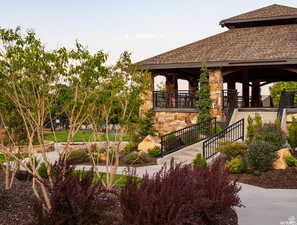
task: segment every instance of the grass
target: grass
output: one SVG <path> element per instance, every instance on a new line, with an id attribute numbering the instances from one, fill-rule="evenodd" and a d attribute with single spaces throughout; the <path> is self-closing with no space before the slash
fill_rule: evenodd
<path id="1" fill-rule="evenodd" d="M 65 142 L 67 141 L 68 131 L 63 131 L 59 132 L 56 132 L 55 135 L 51 133 L 52 134 L 45 134 L 45 140 L 49 141 L 60 142 Z M 93 132 L 83 132 L 79 131 L 75 136 L 74 135 L 73 142 L 86 142 L 91 141 Z M 96 141 L 104 141 L 106 140 L 106 136 L 107 135 L 103 134 L 98 138 L 97 137 Z M 109 139 L 113 142 L 116 138 L 115 134 L 109 134 Z M 124 136 L 123 139 L 123 141 L 129 141 L 129 136 Z M 55 137 L 56 135 L 56 139 Z"/>
<path id="2" fill-rule="evenodd" d="M 10 161 L 15 160 L 13 158 L 9 158 L 7 159 L 4 154 L 0 154 L 0 163 L 7 162 L 5 161 Z M 17 158 L 22 159 L 28 157 L 28 154 L 26 153 L 20 153 L 16 155 Z"/>

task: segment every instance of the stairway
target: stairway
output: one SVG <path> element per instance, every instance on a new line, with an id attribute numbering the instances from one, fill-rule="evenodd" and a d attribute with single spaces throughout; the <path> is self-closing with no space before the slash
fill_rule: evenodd
<path id="1" fill-rule="evenodd" d="M 170 165 L 171 160 L 174 159 L 174 163 L 187 164 L 191 164 L 196 157 L 197 154 L 200 153 L 202 154 L 202 145 L 203 141 L 201 141 L 199 142 L 194 144 L 186 147 L 180 150 L 167 155 L 162 158 L 160 158 L 157 160 L 157 164 L 162 165 L 167 164 L 165 165 Z"/>
<path id="2" fill-rule="evenodd" d="M 245 108 L 238 108 L 240 109 L 235 109 L 232 116 L 229 124 L 232 124 L 242 119 L 246 120 L 245 125 L 245 134 L 246 134 L 248 122 L 248 116 L 255 117 L 256 112 L 257 113 L 261 115 L 262 121 L 263 124 L 268 123 L 274 123 L 277 118 L 278 109 L 270 108 L 249 108 L 243 109 Z"/>

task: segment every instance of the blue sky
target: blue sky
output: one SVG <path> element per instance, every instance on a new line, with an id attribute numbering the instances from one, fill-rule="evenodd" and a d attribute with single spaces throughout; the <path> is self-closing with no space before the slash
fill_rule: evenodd
<path id="1" fill-rule="evenodd" d="M 0 25 L 7 28 L 13 28 L 19 25 L 26 29 L 33 29 L 46 45 L 49 48 L 55 48 L 63 46 L 71 47 L 76 39 L 89 47 L 92 52 L 99 50 L 103 50 L 110 55 L 109 63 L 113 63 L 122 51 L 127 50 L 133 53 L 133 60 L 138 61 L 206 37 L 225 30 L 218 25 L 220 20 L 262 7 L 274 4 L 279 4 L 297 7 L 297 0 L 277 0 L 273 1 L 267 0 L 210 0 L 206 1 L 198 0 L 62 0 L 38 1 L 28 0 L 24 1 L 20 0 L 0 0 L 1 4 Z"/>

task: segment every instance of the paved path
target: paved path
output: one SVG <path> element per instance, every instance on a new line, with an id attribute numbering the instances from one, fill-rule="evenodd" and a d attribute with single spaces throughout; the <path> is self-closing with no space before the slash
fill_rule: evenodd
<path id="1" fill-rule="evenodd" d="M 243 204 L 246 207 L 235 209 L 238 213 L 239 219 L 239 225 L 274 225 L 289 224 L 289 218 L 296 217 L 296 223 L 291 223 L 291 225 L 297 225 L 297 190 L 277 189 L 266 189 L 244 184 L 239 184 L 243 187 L 239 194 Z M 140 167 L 136 168 L 136 175 L 141 177 L 147 172 L 150 176 L 161 169 L 161 165 L 153 165 L 155 166 Z M 59 155 L 58 152 L 62 150 L 63 146 L 60 144 L 56 144 L 56 151 L 54 152 L 47 153 L 50 162 L 57 160 Z M 127 170 L 125 167 L 119 167 L 116 174 L 125 174 Z M 97 166 L 96 169 L 102 172 L 106 172 L 106 166 Z M 88 170 L 91 166 L 76 166 L 76 169 L 83 169 Z"/>
<path id="2" fill-rule="evenodd" d="M 242 202 L 246 207 L 237 209 L 238 214 L 239 218 L 239 225 L 278 225 L 282 224 L 281 221 L 285 225 L 289 224 L 293 225 L 297 225 L 297 190 L 277 189 L 266 189 L 244 184 L 241 184 L 242 188 L 239 194 Z M 287 223 L 290 217 L 296 217 L 296 223 Z"/>

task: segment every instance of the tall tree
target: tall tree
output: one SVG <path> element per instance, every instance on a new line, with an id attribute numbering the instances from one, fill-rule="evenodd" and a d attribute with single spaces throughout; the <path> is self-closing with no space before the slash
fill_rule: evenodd
<path id="1" fill-rule="evenodd" d="M 272 85 L 269 89 L 270 90 L 270 94 L 273 100 L 274 107 L 278 107 L 279 105 L 281 92 L 286 89 L 297 89 L 297 82 L 291 81 L 287 82 L 277 82 Z"/>
<path id="2" fill-rule="evenodd" d="M 198 116 L 197 121 L 198 123 L 208 121 L 210 121 L 211 117 L 210 112 L 212 103 L 210 97 L 210 89 L 208 79 L 208 69 L 206 64 L 203 64 L 201 70 L 201 72 L 199 82 L 199 88 L 197 92 L 197 102 Z"/>

